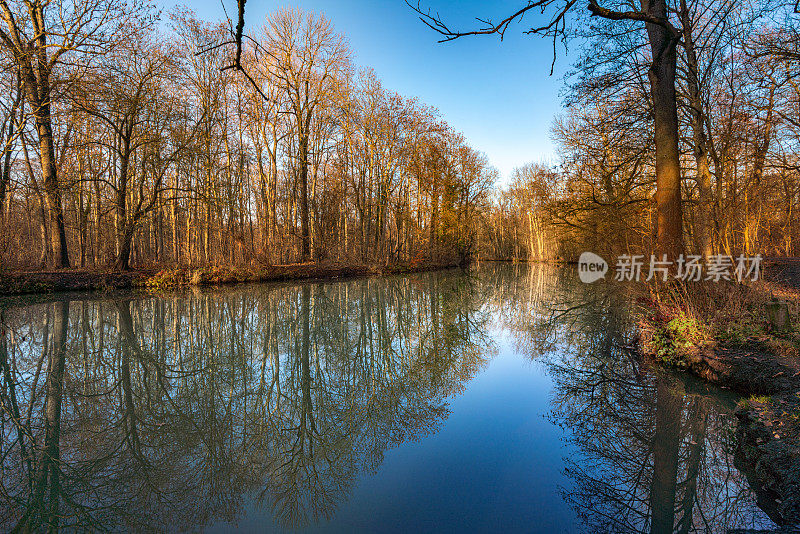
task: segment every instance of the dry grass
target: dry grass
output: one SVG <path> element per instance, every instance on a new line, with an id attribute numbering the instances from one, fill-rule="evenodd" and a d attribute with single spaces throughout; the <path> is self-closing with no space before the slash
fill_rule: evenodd
<path id="1" fill-rule="evenodd" d="M 660 360 L 680 366 L 685 363 L 688 354 L 712 350 L 719 346 L 728 348 L 741 347 L 757 344 L 778 355 L 797 357 L 800 338 L 795 332 L 779 332 L 773 331 L 766 312 L 767 304 L 779 296 L 789 304 L 790 317 L 796 320 L 800 303 L 797 292 L 788 300 L 785 290 L 778 294 L 775 287 L 763 282 L 748 284 L 698 282 L 651 286 L 637 300 L 639 304 L 638 323 L 641 347 L 644 352 Z"/>

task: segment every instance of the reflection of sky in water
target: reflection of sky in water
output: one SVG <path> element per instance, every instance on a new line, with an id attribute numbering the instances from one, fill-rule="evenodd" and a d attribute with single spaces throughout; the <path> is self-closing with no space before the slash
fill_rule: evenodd
<path id="1" fill-rule="evenodd" d="M 580 285 L 571 271 L 539 266 L 485 265 L 467 277 L 457 271 L 323 284 L 233 287 L 175 297 L 72 297 L 66 343 L 66 379 L 60 448 L 64 472 L 87 479 L 60 484 L 73 500 L 81 495 L 92 519 L 109 528 L 228 531 L 276 530 L 293 525 L 311 531 L 446 531 L 609 532 L 650 530 L 651 507 L 686 532 L 722 532 L 731 527 L 770 526 L 731 460 L 731 399 L 685 377 L 653 372 L 619 348 L 630 341 L 619 297 L 602 285 Z M 22 342 L 14 347 L 21 405 L 27 405 L 45 332 L 51 359 L 58 303 L 6 309 L 5 321 Z M 14 525 L 35 503 L 16 473 L 14 432 L 4 426 L 4 489 L 20 502 L 0 514 L 0 526 Z M 662 460 L 676 453 L 672 490 L 650 493 L 654 458 Z M 32 432 L 41 441 L 43 395 L 40 381 L 33 404 Z M 102 381 L 97 393 L 81 398 L 81 380 Z M 657 428 L 655 413 L 671 413 L 674 424 Z M 674 514 L 664 513 L 669 497 L 675 497 Z M 65 497 L 60 513 L 71 510 Z M 97 356 L 97 368 L 85 367 Z M 133 420 L 138 433 L 127 432 Z"/>
<path id="2" fill-rule="evenodd" d="M 450 401 L 451 414 L 434 434 L 388 451 L 377 473 L 359 480 L 348 502 L 340 504 L 331 522 L 308 529 L 328 532 L 379 531 L 420 532 L 511 529 L 517 531 L 572 532 L 576 527 L 574 514 L 558 494 L 559 486 L 570 484 L 563 472 L 562 458 L 567 450 L 563 440 L 564 432 L 547 421 L 551 381 L 538 364 L 521 358 L 507 339 L 500 338 L 498 354 L 485 370 L 472 380 L 465 391 Z M 268 511 L 260 513 L 251 503 L 248 517 L 237 524 L 241 529 L 254 530 L 273 523 Z M 210 531 L 227 532 L 231 527 L 218 525 Z"/>

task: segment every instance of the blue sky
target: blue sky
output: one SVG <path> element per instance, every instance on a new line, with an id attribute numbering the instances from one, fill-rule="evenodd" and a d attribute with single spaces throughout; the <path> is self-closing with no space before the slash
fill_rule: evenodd
<path id="1" fill-rule="evenodd" d="M 486 153 L 505 181 L 513 169 L 530 161 L 555 161 L 555 149 L 549 137 L 553 118 L 561 109 L 559 93 L 563 85 L 563 74 L 571 65 L 561 46 L 553 75 L 549 76 L 553 43 L 538 36 L 527 36 L 522 33 L 537 19 L 529 17 L 509 29 L 502 43 L 496 36 L 467 37 L 447 43 L 437 43 L 437 34 L 420 22 L 414 12 L 401 0 L 247 0 L 246 28 L 259 26 L 266 15 L 278 8 L 295 6 L 311 11 L 324 13 L 348 40 L 358 65 L 372 67 L 388 88 L 407 96 L 415 96 L 440 110 L 444 119 L 457 130 L 463 132 L 472 146 Z M 524 0 L 464 1 L 423 0 L 422 5 L 441 15 L 454 28 L 473 28 L 478 24 L 473 17 L 502 18 L 520 7 Z M 236 0 L 196 0 L 192 2 L 160 1 L 165 11 L 181 3 L 188 4 L 205 20 L 218 20 L 224 17 L 222 1 L 232 17 L 236 11 Z"/>

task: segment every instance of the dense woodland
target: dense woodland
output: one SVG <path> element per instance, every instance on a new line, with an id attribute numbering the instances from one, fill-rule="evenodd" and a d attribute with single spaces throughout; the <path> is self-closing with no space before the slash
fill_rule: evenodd
<path id="1" fill-rule="evenodd" d="M 676 146 L 677 192 L 680 252 L 699 254 L 797 255 L 800 226 L 796 215 L 800 191 L 798 172 L 798 143 L 800 132 L 799 16 L 792 5 L 768 1 L 755 2 L 706 0 L 658 1 L 648 4 L 664 12 L 651 17 L 644 8 L 626 11 L 625 3 L 608 2 L 620 11 L 609 11 L 590 0 L 588 10 L 568 7 L 554 12 L 554 25 L 531 29 L 556 39 L 569 38 L 584 45 L 567 79 L 563 114 L 555 120 L 551 132 L 559 147 L 559 161 L 554 167 L 532 164 L 517 169 L 509 187 L 497 192 L 486 216 L 489 247 L 495 257 L 574 259 L 583 249 L 612 253 L 658 251 L 663 210 L 664 171 L 658 168 L 659 137 L 658 112 L 665 104 L 657 93 L 673 87 L 672 106 L 677 122 L 672 127 Z M 660 88 L 666 67 L 659 64 L 670 51 L 657 56 L 653 29 L 667 27 L 673 34 L 669 40 L 674 48 L 673 80 Z M 503 33 L 508 22 L 504 21 L 475 33 Z M 540 1 L 527 4 L 553 10 L 555 2 Z M 458 33 L 438 27 L 449 38 L 461 37 Z"/>
<path id="2" fill-rule="evenodd" d="M 485 159 L 443 121 L 435 109 L 386 89 L 372 71 L 354 65 L 346 41 L 323 16 L 294 10 L 274 12 L 250 38 L 253 44 L 240 59 L 246 74 L 229 68 L 235 50 L 224 45 L 228 26 L 198 20 L 189 10 L 181 10 L 160 21 L 148 7 L 101 0 L 84 0 L 66 18 L 52 5 L 22 1 L 4 9 L 3 167 L 2 178 L 3 264 L 16 267 L 113 265 L 119 269 L 153 264 L 284 263 L 327 259 L 356 262 L 464 259 L 471 256 L 479 207 L 483 205 L 495 172 Z M 19 45 L 34 31 L 24 3 L 38 8 L 49 43 Z"/>
<path id="3" fill-rule="evenodd" d="M 800 194 L 797 153 L 800 131 L 799 38 L 794 6 L 768 0 L 751 3 L 735 0 L 662 1 L 663 12 L 611 10 L 591 1 L 588 10 L 546 0 L 522 5 L 552 13 L 551 22 L 535 32 L 581 45 L 567 83 L 564 112 L 552 124 L 560 155 L 555 165 L 531 163 L 516 170 L 509 185 L 499 186 L 491 163 L 443 120 L 435 109 L 385 88 L 373 71 L 355 64 L 345 39 L 323 15 L 287 9 L 267 15 L 261 27 L 250 27 L 234 47 L 232 22 L 202 22 L 188 8 L 160 14 L 147 3 L 105 0 L 0 2 L 0 84 L 0 268 L 95 267 L 123 269 L 161 265 L 257 265 L 315 261 L 364 263 L 463 262 L 473 259 L 573 259 L 583 250 L 613 253 L 659 249 L 697 253 L 796 255 L 799 226 L 795 214 Z M 473 33 L 504 33 L 515 16 Z M 422 17 L 448 38 L 461 37 L 438 20 Z"/>

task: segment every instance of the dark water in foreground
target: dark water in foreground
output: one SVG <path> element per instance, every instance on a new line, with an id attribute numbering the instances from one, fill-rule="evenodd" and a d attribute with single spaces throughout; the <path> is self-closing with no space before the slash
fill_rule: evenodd
<path id="1" fill-rule="evenodd" d="M 758 508 L 744 476 L 733 465 L 733 398 L 682 376 L 648 368 L 625 350 L 630 333 L 623 300 L 602 286 L 583 286 L 572 271 L 540 266 L 483 265 L 466 273 L 455 271 L 329 283 L 251 285 L 170 296 L 86 293 L 44 302 L 1 301 L 3 333 L 0 342 L 2 488 L 0 492 L 0 532 L 15 528 L 128 531 L 336 531 L 723 532 L 736 528 L 769 528 L 772 524 Z"/>

